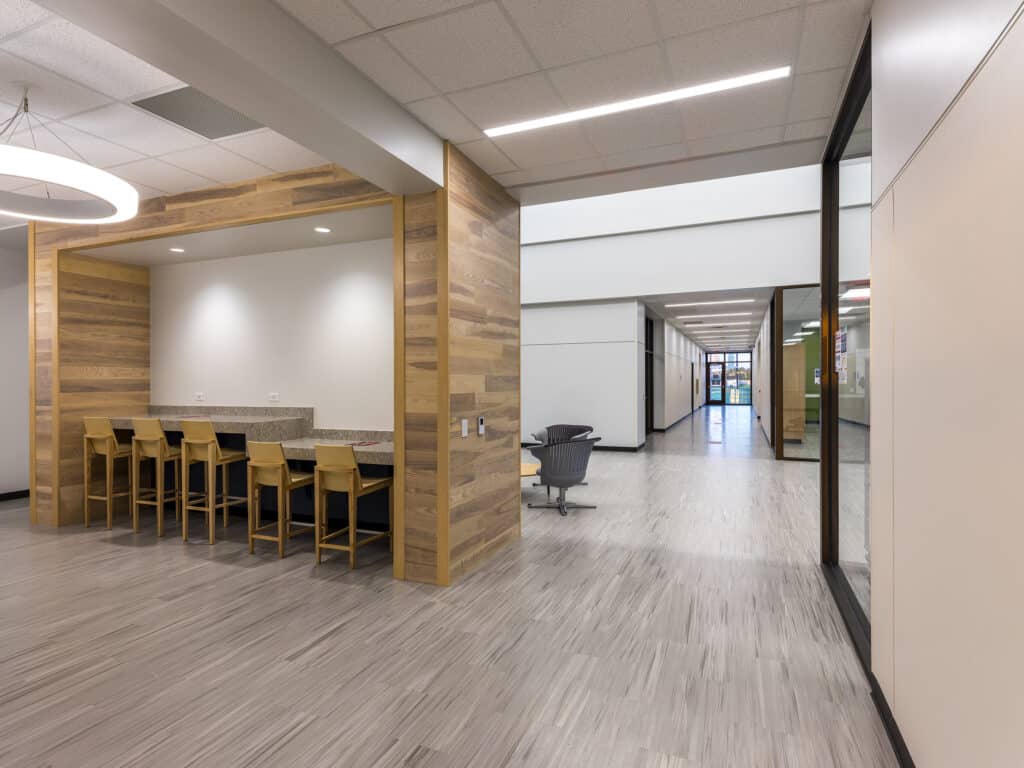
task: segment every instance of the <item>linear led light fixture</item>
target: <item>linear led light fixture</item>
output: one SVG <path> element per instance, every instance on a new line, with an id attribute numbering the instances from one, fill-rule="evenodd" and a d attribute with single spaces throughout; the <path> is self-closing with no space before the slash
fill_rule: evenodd
<path id="1" fill-rule="evenodd" d="M 732 312 L 730 313 L 720 313 L 696 315 L 677 315 L 675 318 L 685 320 L 696 320 L 709 318 L 730 317 L 751 316 L 753 312 Z"/>
<path id="2" fill-rule="evenodd" d="M 794 336 L 799 337 L 804 337 L 816 335 L 813 332 L 805 331 L 801 332 L 798 332 L 794 334 Z"/>
<path id="3" fill-rule="evenodd" d="M 808 322 L 802 323 L 802 327 L 807 328 L 820 328 L 821 324 L 820 321 L 812 321 Z"/>
<path id="4" fill-rule="evenodd" d="M 736 77 L 719 80 L 592 107 L 552 115 L 540 118 L 485 129 L 484 133 L 491 138 L 623 112 L 693 98 L 699 96 L 757 84 L 788 77 L 791 71 L 789 66 L 760 71 Z"/>
<path id="5" fill-rule="evenodd" d="M 746 299 L 742 299 L 700 302 L 682 303 L 673 303 L 663 305 L 667 308 L 678 308 L 704 306 L 711 306 L 753 303 L 757 299 L 750 298 Z"/>
<path id="6" fill-rule="evenodd" d="M 870 287 L 863 287 L 859 288 L 853 288 L 849 289 L 839 296 L 840 300 L 861 300 L 870 298 Z"/>
<path id="7" fill-rule="evenodd" d="M 728 322 L 715 322 L 707 325 L 707 327 L 734 326 L 745 326 L 754 325 L 753 321 L 732 321 Z M 683 324 L 687 327 L 706 325 L 703 323 L 688 322 Z"/>

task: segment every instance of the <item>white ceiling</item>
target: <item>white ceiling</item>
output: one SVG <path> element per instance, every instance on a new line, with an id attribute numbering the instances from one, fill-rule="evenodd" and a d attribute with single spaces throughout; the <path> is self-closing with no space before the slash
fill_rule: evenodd
<path id="1" fill-rule="evenodd" d="M 392 238 L 393 228 L 391 205 L 383 205 L 332 213 L 312 215 L 272 222 L 220 229 L 180 236 L 160 238 L 114 246 L 89 249 L 80 252 L 109 260 L 150 266 L 211 260 L 266 253 L 274 253 L 344 243 Z M 331 233 L 316 233 L 314 227 L 328 227 Z M 184 249 L 184 253 L 170 253 L 171 247 Z"/>
<path id="2" fill-rule="evenodd" d="M 749 350 L 753 347 L 773 294 L 773 288 L 712 291 L 645 296 L 640 299 L 653 314 L 666 320 L 708 351 Z M 710 305 L 691 307 L 666 307 L 671 304 L 737 300 L 754 299 L 752 303 Z M 726 313 L 751 313 L 724 317 L 700 317 L 708 315 Z"/>
<path id="3" fill-rule="evenodd" d="M 25 0 L 0 0 L 0 116 L 6 118 L 17 106 L 24 82 L 29 84 L 30 108 L 48 129 L 20 130 L 11 143 L 39 149 L 77 159 L 75 151 L 91 164 L 105 168 L 135 185 L 143 199 L 323 164 L 326 160 L 267 128 L 213 141 L 131 105 L 133 101 L 180 87 L 184 84 L 141 60 Z M 44 194 L 43 186 L 0 175 L 0 188 L 40 196 Z"/>
<path id="4" fill-rule="evenodd" d="M 448 138 L 504 185 L 513 187 L 811 139 L 819 141 L 819 155 L 867 22 L 870 0 L 538 0 L 278 0 L 279 4 L 312 29 L 443 138 Z M 791 79 L 704 97 L 700 99 L 490 140 L 482 129 L 506 123 L 787 64 L 795 69 Z"/>

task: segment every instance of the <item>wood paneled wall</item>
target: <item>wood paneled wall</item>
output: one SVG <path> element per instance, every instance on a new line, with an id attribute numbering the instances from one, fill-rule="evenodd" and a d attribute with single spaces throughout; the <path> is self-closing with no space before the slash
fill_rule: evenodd
<path id="1" fill-rule="evenodd" d="M 404 200 L 404 403 L 406 578 L 447 585 L 520 533 L 519 406 L 519 205 L 492 179 L 449 145 L 446 152 L 446 188 L 438 193 L 409 197 Z M 477 435 L 477 416 L 485 417 L 486 435 Z M 461 419 L 470 422 L 469 437 L 461 438 Z"/>
<path id="2" fill-rule="evenodd" d="M 449 477 L 449 548 L 450 578 L 454 580 L 520 534 L 521 488 L 520 477 L 520 206 L 498 183 L 449 145 L 447 160 L 448 345 L 449 425 L 448 473 Z M 476 417 L 485 417 L 485 436 L 477 435 Z M 461 419 L 469 420 L 469 437 L 461 438 Z"/>
<path id="3" fill-rule="evenodd" d="M 143 412 L 148 404 L 148 276 L 145 271 L 74 255 L 79 249 L 286 218 L 325 211 L 392 203 L 391 195 L 337 166 L 331 165 L 145 201 L 136 219 L 118 224 L 78 226 L 39 224 L 31 228 L 30 404 L 32 520 L 41 524 L 57 526 L 82 521 L 81 466 L 81 416 L 88 412 L 129 414 Z"/>

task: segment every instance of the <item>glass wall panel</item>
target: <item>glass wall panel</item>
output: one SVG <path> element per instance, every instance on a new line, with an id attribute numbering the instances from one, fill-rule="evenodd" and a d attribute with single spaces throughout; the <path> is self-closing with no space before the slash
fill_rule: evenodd
<path id="1" fill-rule="evenodd" d="M 870 414 L 870 209 L 871 177 L 871 100 L 869 96 L 839 163 L 839 245 L 838 268 L 839 326 L 835 340 L 835 366 L 838 395 L 838 437 L 839 563 L 865 613 L 869 615 L 870 598 L 869 503 L 870 452 L 869 448 Z"/>
<path id="2" fill-rule="evenodd" d="M 725 402 L 729 405 L 751 405 L 752 359 L 751 353 L 730 353 L 726 355 L 725 382 Z"/>
<path id="3" fill-rule="evenodd" d="M 784 458 L 820 460 L 821 350 L 820 338 L 821 298 L 821 286 L 786 288 L 782 292 L 782 321 L 783 345 L 780 358 L 782 367 L 781 376 L 782 417 L 781 422 L 782 454 Z"/>

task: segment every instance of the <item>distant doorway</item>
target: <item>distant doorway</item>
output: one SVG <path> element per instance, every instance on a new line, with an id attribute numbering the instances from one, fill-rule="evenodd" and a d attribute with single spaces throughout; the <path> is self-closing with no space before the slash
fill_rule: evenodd
<path id="1" fill-rule="evenodd" d="M 707 362 L 706 380 L 707 402 L 710 405 L 723 405 L 725 402 L 724 391 L 724 362 Z"/>
<path id="2" fill-rule="evenodd" d="M 651 434 L 654 430 L 654 323 L 652 319 L 646 318 L 645 325 L 645 435 Z"/>

